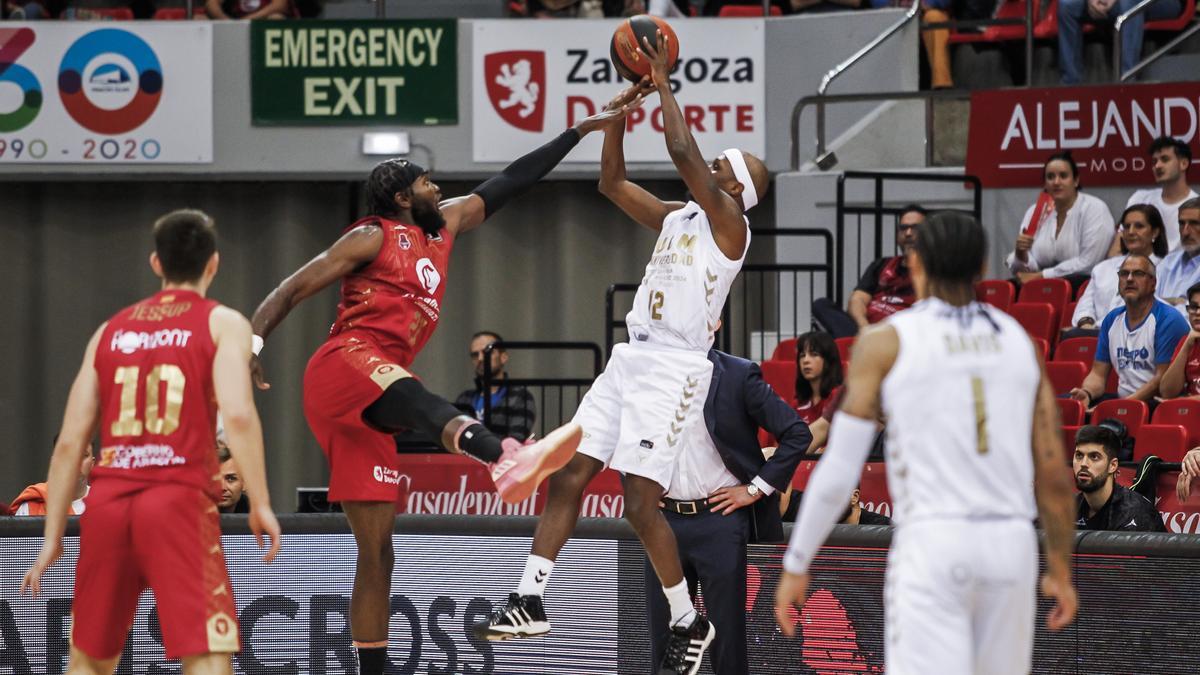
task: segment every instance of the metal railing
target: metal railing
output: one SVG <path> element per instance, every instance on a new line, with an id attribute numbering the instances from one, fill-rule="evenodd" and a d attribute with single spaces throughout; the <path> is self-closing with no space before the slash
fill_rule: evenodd
<path id="1" fill-rule="evenodd" d="M 602 371 L 603 365 L 601 347 L 593 342 L 517 341 L 488 344 L 483 351 L 483 373 L 480 379 L 482 395 L 482 421 L 488 429 L 493 429 L 493 412 L 490 392 L 492 386 L 500 385 L 511 388 L 522 388 L 533 394 L 535 409 L 522 412 L 534 412 L 537 436 L 542 436 L 572 418 L 587 389 Z M 521 351 L 545 354 L 549 352 L 583 352 L 590 355 L 591 374 L 574 377 L 533 378 L 519 378 L 508 376 L 501 380 L 496 379 L 492 369 L 492 354 L 497 348 L 511 353 Z"/>
<path id="2" fill-rule="evenodd" d="M 968 183 L 973 187 L 972 214 L 979 221 L 982 211 L 982 187 L 980 179 L 974 176 L 894 172 L 877 172 L 847 171 L 838 176 L 836 198 L 836 251 L 834 260 L 838 270 L 835 301 L 842 306 L 845 301 L 845 284 L 847 270 L 854 269 L 852 277 L 857 278 L 863 271 L 863 216 L 869 216 L 873 223 L 872 233 L 873 245 L 871 261 L 884 257 L 884 217 L 890 215 L 898 218 L 902 213 L 902 205 L 889 205 L 885 197 L 885 185 L 887 181 L 945 183 Z M 873 182 L 873 200 L 866 205 L 856 205 L 846 202 L 846 180 L 864 180 Z M 858 216 L 855 240 L 855 260 L 852 267 L 846 251 L 847 231 L 847 216 Z"/>
<path id="3" fill-rule="evenodd" d="M 771 340 L 778 341 L 809 330 L 811 323 L 810 309 L 816 297 L 827 297 L 833 292 L 834 238 L 830 231 L 808 228 L 777 228 L 752 231 L 752 251 L 755 241 L 773 239 L 777 242 L 797 243 L 807 238 L 820 238 L 822 257 L 818 263 L 745 264 L 731 290 L 722 314 L 723 325 L 716 335 L 714 347 L 731 354 L 758 359 L 770 357 Z M 638 283 L 618 283 L 607 288 L 605 303 L 605 348 L 608 355 L 618 339 L 615 331 L 627 329 L 623 316 L 631 304 L 622 300 L 637 291 Z"/>
<path id="4" fill-rule="evenodd" d="M 1115 19 L 1113 35 L 1113 66 L 1114 80 L 1118 83 L 1124 82 L 1135 76 L 1148 66 L 1158 60 L 1194 34 L 1200 29 L 1200 23 L 1195 22 L 1165 45 L 1137 63 L 1127 72 L 1123 72 L 1121 63 L 1122 57 L 1122 32 L 1127 22 L 1133 18 L 1147 11 L 1152 4 L 1159 0 L 1143 0 L 1136 5 Z"/>
<path id="5" fill-rule="evenodd" d="M 799 120 L 804 109 L 811 105 L 817 106 L 819 111 L 826 105 L 876 101 L 909 100 L 924 100 L 926 104 L 926 157 L 928 165 L 932 152 L 932 116 L 928 108 L 935 100 L 970 100 L 970 90 L 929 90 L 927 91 L 904 91 L 869 93 L 828 95 L 817 94 L 801 98 L 793 107 L 791 118 L 790 153 L 792 170 L 798 170 L 800 166 Z M 817 155 L 812 159 L 821 170 L 827 170 L 836 165 L 837 159 L 833 152 L 825 153 L 825 130 L 823 114 L 819 113 L 816 134 Z"/>

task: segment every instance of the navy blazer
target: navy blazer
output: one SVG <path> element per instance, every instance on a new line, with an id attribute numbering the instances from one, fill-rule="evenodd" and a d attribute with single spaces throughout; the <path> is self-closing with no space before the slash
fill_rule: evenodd
<path id="1" fill-rule="evenodd" d="M 779 498 L 789 485 L 801 459 L 813 439 L 808 427 L 789 404 L 778 396 L 762 377 L 761 370 L 757 363 L 715 350 L 708 351 L 708 358 L 713 364 L 713 374 L 704 409 L 704 420 L 710 436 L 728 470 L 744 484 L 750 483 L 753 478 L 760 477 L 777 490 L 769 497 L 758 500 L 753 506 L 751 542 L 777 542 L 783 540 L 782 522 L 779 510 Z M 777 450 L 769 461 L 764 459 L 758 439 L 758 430 L 761 426 L 779 441 Z"/>

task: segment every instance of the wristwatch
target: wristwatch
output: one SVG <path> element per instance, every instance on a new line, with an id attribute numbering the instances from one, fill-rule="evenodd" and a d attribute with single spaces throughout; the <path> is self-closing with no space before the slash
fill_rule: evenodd
<path id="1" fill-rule="evenodd" d="M 758 497 L 760 494 L 760 489 L 757 485 L 753 483 L 749 483 L 746 487 L 748 495 L 752 497 Z"/>

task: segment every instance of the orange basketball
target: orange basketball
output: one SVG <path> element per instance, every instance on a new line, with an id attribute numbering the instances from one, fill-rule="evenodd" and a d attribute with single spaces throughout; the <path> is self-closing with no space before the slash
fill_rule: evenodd
<path id="1" fill-rule="evenodd" d="M 668 39 L 669 67 L 674 67 L 679 53 L 678 39 L 669 24 L 659 17 L 642 14 L 633 17 L 621 23 L 613 34 L 610 50 L 610 57 L 617 71 L 623 78 L 632 82 L 638 82 L 642 77 L 650 74 L 650 63 L 636 49 L 642 45 L 643 36 L 649 41 L 651 46 L 657 47 L 657 31 L 661 31 Z"/>

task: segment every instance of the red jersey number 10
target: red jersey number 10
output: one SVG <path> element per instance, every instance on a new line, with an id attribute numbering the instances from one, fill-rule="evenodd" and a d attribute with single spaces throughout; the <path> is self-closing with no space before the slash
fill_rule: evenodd
<path id="1" fill-rule="evenodd" d="M 117 420 L 112 423 L 110 432 L 113 437 L 141 436 L 144 430 L 155 435 L 168 435 L 178 429 L 186 382 L 186 376 L 178 366 L 173 364 L 160 364 L 150 369 L 144 380 L 146 394 L 143 420 L 138 418 L 137 404 L 140 367 L 134 366 L 116 368 L 114 383 L 120 386 L 120 406 Z M 160 391 L 162 383 L 166 384 L 165 404 L 160 401 Z"/>

